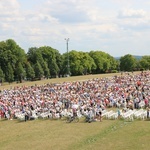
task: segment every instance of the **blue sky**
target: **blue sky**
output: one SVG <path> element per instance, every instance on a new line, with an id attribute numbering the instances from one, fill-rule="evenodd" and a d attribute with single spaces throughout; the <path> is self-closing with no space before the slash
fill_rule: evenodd
<path id="1" fill-rule="evenodd" d="M 66 53 L 66 43 L 65 38 L 69 38 L 69 50 L 74 50 L 88 52 L 92 50 L 100 50 L 108 53 L 113 56 L 122 56 L 127 54 L 138 55 L 150 55 L 150 1 L 148 0 L 88 0 L 0 0 L 0 41 L 4 41 L 8 39 L 14 39 L 17 43 L 21 47 L 27 52 L 30 47 L 50 46 L 60 51 L 60 53 Z"/>

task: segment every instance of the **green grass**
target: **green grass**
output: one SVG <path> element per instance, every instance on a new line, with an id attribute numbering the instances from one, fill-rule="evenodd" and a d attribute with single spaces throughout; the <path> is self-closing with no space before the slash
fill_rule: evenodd
<path id="1" fill-rule="evenodd" d="M 73 76 L 65 78 L 55 78 L 42 80 L 30 82 L 17 83 L 15 82 L 10 84 L 6 83 L 3 83 L 1 87 L 0 85 L 0 90 L 7 89 L 8 89 L 15 86 L 25 86 L 23 85 L 29 86 L 37 84 L 38 85 L 49 83 L 56 83 L 69 82 L 76 81 L 80 81 L 96 78 L 100 78 L 109 77 L 117 75 L 121 76 L 120 75 L 122 74 L 118 73 L 113 73 L 109 74 L 101 74 L 89 75 L 77 76 Z M 134 74 L 135 74 L 140 72 L 134 72 Z"/>
<path id="2" fill-rule="evenodd" d="M 36 85 L 34 84 L 40 85 L 48 83 L 56 83 L 69 82 L 76 81 L 80 81 L 96 78 L 101 78 L 115 76 L 115 75 L 119 76 L 122 74 L 120 73 L 112 73 L 108 74 L 102 74 L 88 75 L 78 76 L 74 76 L 63 78 L 55 78 L 42 80 L 30 82 L 28 81 L 25 82 L 25 81 L 22 83 L 18 83 L 14 82 L 10 84 L 5 82 L 5 83 L 2 84 L 2 86 L 0 86 L 0 90 L 9 89 L 16 86 L 25 86 L 23 85 L 27 86 Z M 135 72 L 133 73 L 135 74 L 139 73 L 141 72 L 137 71 Z M 130 74 L 132 74 L 131 72 Z"/>
<path id="3" fill-rule="evenodd" d="M 1 120 L 0 123 L 0 150 L 29 150 L 27 149 L 34 150 L 48 150 L 46 149 L 55 150 L 97 150 L 101 149 L 106 150 L 136 150 L 148 150 L 150 146 L 149 142 L 150 138 L 150 121 L 140 121 L 126 122 L 122 120 L 103 120 L 102 122 L 84 123 L 81 119 L 79 123 L 72 123 L 68 124 L 61 120 L 39 120 L 24 122 L 20 122 L 16 120 L 11 121 L 7 121 Z"/>
<path id="4" fill-rule="evenodd" d="M 18 83 L 14 82 L 10 84 L 6 83 L 3 83 L 1 87 L 0 85 L 0 90 L 7 89 L 8 89 L 15 86 L 25 86 L 23 85 L 29 86 L 37 84 L 39 85 L 47 83 L 59 83 L 66 82 L 79 81 L 79 80 L 81 81 L 89 79 L 98 78 L 108 77 L 111 76 L 116 75 L 120 75 L 120 73 L 114 73 L 112 74 L 100 74 L 92 75 L 78 76 L 74 76 L 63 78 L 55 78 L 42 80 L 30 82 L 26 82 L 28 81 L 22 83 Z"/>

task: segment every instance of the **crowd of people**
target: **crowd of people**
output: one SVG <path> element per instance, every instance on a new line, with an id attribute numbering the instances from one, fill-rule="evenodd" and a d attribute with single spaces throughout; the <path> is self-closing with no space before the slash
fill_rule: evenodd
<path id="1" fill-rule="evenodd" d="M 146 72 L 142 72 L 138 74 L 130 73 L 126 73 L 122 75 L 105 78 L 96 78 L 83 81 L 66 82 L 62 83 L 52 84 L 48 84 L 29 86 L 17 86 L 13 88 L 9 89 L 1 90 L 0 93 L 0 118 L 6 118 L 11 120 L 17 117 L 17 114 L 24 114 L 25 118 L 25 121 L 32 118 L 34 119 L 35 116 L 39 116 L 43 113 L 48 113 L 47 117 L 57 118 L 61 118 L 65 113 L 72 113 L 76 110 L 78 115 L 90 114 L 94 116 L 98 116 L 99 122 L 101 119 L 102 111 L 110 107 L 134 109 L 144 108 L 147 109 L 148 114 L 147 117 L 149 117 L 150 95 L 150 72 L 148 71 Z"/>

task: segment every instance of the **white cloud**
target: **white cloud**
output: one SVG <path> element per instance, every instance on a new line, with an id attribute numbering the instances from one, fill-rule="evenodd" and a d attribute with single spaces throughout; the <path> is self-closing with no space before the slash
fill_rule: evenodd
<path id="1" fill-rule="evenodd" d="M 121 19 L 117 21 L 118 26 L 119 26 L 124 30 L 130 30 L 131 33 L 131 31 L 134 32 L 139 32 L 143 31 L 148 30 L 150 29 L 150 16 L 149 12 L 145 11 L 141 9 L 137 10 L 131 9 L 125 9 L 127 10 L 120 11 L 118 15 L 118 19 Z"/>
<path id="2" fill-rule="evenodd" d="M 141 18 L 146 16 L 146 12 L 144 10 L 140 9 L 140 10 L 129 9 L 125 9 L 121 11 L 120 10 L 118 17 L 121 18 Z"/>
<path id="3" fill-rule="evenodd" d="M 0 3 L 0 20 L 11 21 L 12 18 L 12 22 L 14 20 L 21 20 L 16 18 L 18 17 L 20 18 L 20 14 L 19 12 L 20 6 L 18 2 L 16 1 L 18 0 L 10 0 L 12 1 L 8 0 L 1 0 Z"/>
<path id="4" fill-rule="evenodd" d="M 100 0 L 44 0 L 46 1 L 41 0 L 0 0 L 0 40 L 4 40 L 9 38 L 13 38 L 22 45 L 26 52 L 30 46 L 37 46 L 48 45 L 53 47 L 57 49 L 62 53 L 66 50 L 64 38 L 70 38 L 69 44 L 69 48 L 71 49 L 87 51 L 98 49 L 103 50 L 115 56 L 121 55 L 128 50 L 131 52 L 131 47 L 135 48 L 136 50 L 140 50 L 141 45 L 147 45 L 146 43 L 150 37 L 150 19 L 150 13 L 149 8 L 150 4 L 145 0 L 144 2 L 141 0 L 125 0 L 127 1 L 119 0 L 108 0 L 106 1 Z M 139 42 L 134 45 L 131 44 L 136 42 L 137 41 Z M 140 40 L 142 36 L 145 40 Z M 145 32 L 147 34 L 145 37 Z"/>
<path id="5" fill-rule="evenodd" d="M 26 14 L 25 16 L 26 20 L 33 22 L 33 21 L 37 21 L 38 23 L 38 21 L 43 22 L 49 22 L 54 23 L 58 23 L 58 19 L 57 19 L 53 17 L 48 14 L 40 13 L 31 13 L 33 12 Z"/>
<path id="6" fill-rule="evenodd" d="M 0 10 L 9 10 L 7 9 L 12 8 L 11 12 L 12 11 L 14 11 L 12 10 L 20 7 L 20 6 L 17 0 L 10 0 L 12 1 L 8 0 L 1 0 L 0 3 L 0 7 L 1 9 Z"/>

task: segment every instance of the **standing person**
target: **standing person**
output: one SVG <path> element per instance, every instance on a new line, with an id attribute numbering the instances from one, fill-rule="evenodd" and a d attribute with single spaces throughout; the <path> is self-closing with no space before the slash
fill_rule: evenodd
<path id="1" fill-rule="evenodd" d="M 100 104 L 100 107 L 98 111 L 99 115 L 98 113 L 100 123 L 102 120 L 102 109 Z"/>
<path id="2" fill-rule="evenodd" d="M 29 115 L 27 109 L 25 112 L 25 122 L 29 119 Z"/>
<path id="3" fill-rule="evenodd" d="M 94 119 L 94 115 L 92 109 L 93 108 L 88 108 L 87 117 L 87 118 L 86 122 L 91 123 Z"/>
<path id="4" fill-rule="evenodd" d="M 145 97 L 143 97 L 145 105 L 145 108 L 149 107 L 148 106 L 148 102 L 149 102 L 147 98 Z"/>
<path id="5" fill-rule="evenodd" d="M 120 119 L 121 115 L 120 109 L 117 110 L 118 115 L 118 119 Z"/>
<path id="6" fill-rule="evenodd" d="M 147 112 L 147 119 L 149 119 L 150 110 L 149 107 L 146 108 Z"/>
<path id="7" fill-rule="evenodd" d="M 77 116 L 77 109 L 76 108 L 72 108 L 73 115 L 73 119 L 75 119 Z"/>
<path id="8" fill-rule="evenodd" d="M 102 108 L 99 112 L 99 119 L 101 123 L 102 120 Z"/>
<path id="9" fill-rule="evenodd" d="M 69 99 L 65 100 L 64 106 L 65 104 L 65 109 L 67 109 L 68 111 L 69 107 L 69 100 L 67 100 Z"/>

